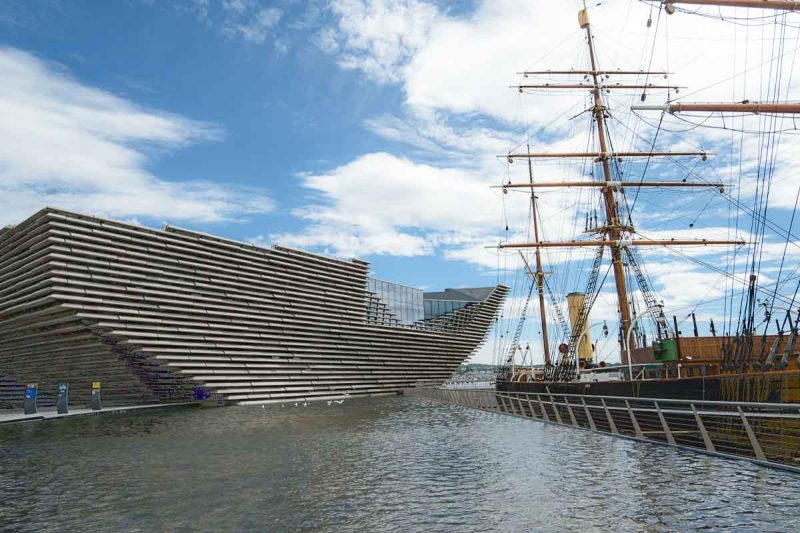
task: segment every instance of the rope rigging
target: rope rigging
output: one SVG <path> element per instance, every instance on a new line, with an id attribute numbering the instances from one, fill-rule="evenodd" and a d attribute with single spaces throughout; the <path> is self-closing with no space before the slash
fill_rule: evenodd
<path id="1" fill-rule="evenodd" d="M 794 235 L 794 221 L 800 198 L 800 188 L 796 192 L 793 208 L 776 214 L 774 206 L 783 132 L 792 135 L 799 131 L 793 117 L 791 123 L 777 113 L 756 113 L 757 126 L 750 125 L 746 114 L 679 114 L 680 106 L 673 106 L 673 112 L 662 111 L 656 122 L 636 111 L 616 116 L 607 104 L 624 102 L 612 93 L 613 81 L 599 80 L 590 31 L 586 29 L 592 63 L 584 81 L 563 88 L 581 87 L 594 76 L 594 98 L 591 108 L 583 104 L 570 120 L 571 125 L 588 120 L 585 154 L 601 154 L 596 160 L 583 159 L 577 173 L 582 181 L 607 181 L 616 185 L 594 189 L 579 183 L 573 202 L 562 201 L 561 225 L 556 225 L 558 236 L 570 235 L 565 248 L 546 251 L 544 257 L 555 265 L 550 279 L 541 281 L 553 318 L 542 328 L 550 333 L 550 346 L 566 341 L 553 366 L 545 369 L 545 380 L 574 380 L 580 363 L 578 348 L 592 309 L 613 266 L 618 295 L 627 294 L 617 307 L 620 347 L 624 349 L 626 326 L 644 341 L 649 331 L 642 330 L 641 319 L 648 317 L 653 339 L 677 337 L 677 316 L 672 325 L 656 292 L 676 282 L 651 263 L 651 278 L 638 245 L 661 244 L 663 237 L 647 238 L 633 223 L 634 217 L 644 222 L 645 233 L 655 218 L 650 208 L 658 207 L 676 215 L 671 219 L 658 218 L 657 222 L 698 231 L 725 230 L 731 245 L 736 238 L 747 243 L 716 252 L 699 249 L 711 258 L 677 250 L 666 240 L 667 250 L 691 264 L 690 271 L 716 274 L 699 303 L 693 305 L 687 319 L 701 306 L 716 308 L 710 320 L 712 336 L 717 334 L 713 319 L 722 325 L 725 370 L 743 369 L 750 359 L 751 350 L 759 348 L 756 337 L 763 330 L 760 361 L 770 357 L 764 340 L 770 327 L 794 336 L 799 322 L 790 312 L 782 321 L 760 320 L 761 309 L 770 318 L 777 305 L 794 305 L 800 284 L 792 292 L 787 282 L 796 278 L 800 265 L 786 270 L 787 253 L 800 245 L 800 238 Z M 729 82 L 746 89 L 762 87 L 758 105 L 785 103 L 800 37 L 793 46 L 786 32 L 800 29 L 784 15 L 719 19 L 746 28 L 733 39 L 744 46 L 745 58 L 734 61 L 734 74 L 703 89 Z M 641 52 L 643 87 L 640 93 L 622 96 L 643 101 L 653 95 L 649 83 L 660 37 L 666 41 L 666 58 L 669 65 L 670 31 L 660 8 L 654 15 L 652 7 L 663 3 L 638 0 L 651 7 L 646 40 L 649 46 Z M 657 150 L 677 137 L 684 143 L 687 135 L 690 144 L 711 144 L 711 149 L 730 148 L 729 160 L 701 166 L 706 157 L 690 163 Z M 695 188 L 704 183 L 716 187 L 708 194 L 700 192 L 686 201 L 678 200 L 673 189 L 658 186 L 669 163 L 682 174 L 677 178 Z M 520 348 L 535 280 L 517 306 L 520 320 L 506 330 L 506 360 Z M 560 299 L 580 286 L 585 297 L 570 327 L 558 304 Z M 606 244 L 622 259 L 613 259 L 604 276 L 600 276 Z M 594 250 L 577 234 L 582 223 L 584 233 L 607 242 Z M 747 53 L 751 39 L 761 44 L 761 56 Z M 667 102 L 686 98 L 669 88 Z M 713 135 L 713 131 L 731 131 L 730 140 Z M 683 108 L 698 110 L 704 106 L 682 102 Z M 544 127 L 524 140 L 518 147 L 539 136 Z M 777 281 L 764 274 L 766 267 L 777 273 Z M 541 77 L 552 81 L 557 78 L 543 70 Z M 729 175 L 726 180 L 709 180 L 709 176 Z M 519 94 L 539 94 L 520 86 Z M 567 113 L 562 113 L 547 124 L 548 128 Z M 626 322 L 623 306 L 632 312 Z M 780 239 L 780 252 L 775 245 L 775 235 Z M 570 139 L 563 131 L 557 137 Z M 647 155 L 637 161 L 632 155 Z M 644 135 L 639 128 L 651 128 Z"/>

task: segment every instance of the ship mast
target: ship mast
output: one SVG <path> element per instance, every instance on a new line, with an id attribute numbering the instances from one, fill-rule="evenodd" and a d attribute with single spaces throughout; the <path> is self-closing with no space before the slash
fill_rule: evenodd
<path id="1" fill-rule="evenodd" d="M 793 0 L 662 0 L 666 10 L 670 14 L 675 13 L 675 4 L 681 4 L 703 6 L 703 5 L 723 7 L 737 7 L 748 8 L 771 9 L 793 11 L 800 11 L 800 2 Z"/>
<path id="2" fill-rule="evenodd" d="M 536 272 L 534 277 L 537 288 L 540 309 L 541 331 L 545 366 L 549 367 L 551 363 L 547 327 L 546 310 L 544 292 L 544 273 L 542 269 L 541 252 L 540 248 L 536 246 L 535 251 Z M 534 242 L 539 244 L 538 216 L 533 178 L 532 161 L 529 157 L 528 161 L 529 181 L 531 188 L 531 208 L 533 223 Z M 528 153 L 530 153 L 530 146 L 528 145 Z"/>
<path id="3" fill-rule="evenodd" d="M 546 331 L 543 297 L 543 279 L 539 253 L 539 248 L 584 247 L 610 247 L 620 321 L 621 338 L 625 339 L 632 325 L 631 302 L 626 284 L 626 266 L 621 258 L 626 254 L 637 273 L 637 280 L 650 310 L 655 301 L 636 264 L 631 247 L 697 245 L 745 245 L 744 240 L 678 239 L 653 240 L 633 237 L 636 233 L 629 216 L 626 223 L 621 223 L 616 193 L 627 187 L 643 188 L 654 187 L 712 187 L 724 191 L 722 183 L 702 183 L 643 181 L 634 182 L 615 180 L 612 170 L 612 162 L 623 158 L 693 156 L 700 156 L 704 162 L 708 154 L 704 152 L 660 151 L 635 152 L 614 152 L 607 135 L 606 124 L 609 117 L 602 91 L 617 89 L 675 89 L 669 85 L 614 83 L 603 83 L 603 79 L 613 75 L 643 75 L 668 74 L 663 72 L 599 70 L 586 2 L 579 14 L 579 24 L 586 32 L 590 63 L 590 70 L 554 70 L 522 72 L 526 75 L 582 74 L 589 83 L 543 84 L 517 85 L 517 89 L 521 92 L 525 89 L 590 89 L 594 105 L 590 110 L 597 127 L 597 151 L 566 153 L 531 153 L 529 146 L 526 153 L 509 153 L 505 156 L 510 164 L 517 158 L 528 158 L 530 176 L 529 183 L 508 183 L 501 186 L 504 190 L 516 188 L 530 188 L 534 215 L 534 243 L 500 243 L 499 248 L 536 248 L 537 270 L 534 274 L 526 263 L 527 270 L 536 281 L 539 292 L 544 336 Z M 534 189 L 551 187 L 595 187 L 601 190 L 607 222 L 603 227 L 592 228 L 592 232 L 601 235 L 599 239 L 582 241 L 576 240 L 553 242 L 539 240 Z M 603 166 L 603 180 L 533 183 L 531 162 L 533 158 L 550 159 L 573 159 L 590 158 Z M 632 110 L 657 110 L 670 113 L 693 112 L 725 112 L 765 114 L 800 114 L 800 103 L 762 103 L 746 101 L 732 103 L 687 103 L 673 102 L 658 106 L 646 105 L 632 106 Z M 800 11 L 800 0 L 651 0 L 664 6 L 668 13 L 675 13 L 675 4 L 725 6 Z M 556 377 L 564 369 L 568 375 L 577 337 L 573 330 L 568 350 L 559 350 L 563 355 Z M 600 253 L 596 256 L 588 291 L 593 292 L 596 272 L 602 257 Z M 636 346 L 623 343 L 622 349 L 630 358 L 630 350 Z M 588 315 L 591 302 L 581 310 L 581 315 Z"/>
<path id="4" fill-rule="evenodd" d="M 505 190 L 513 188 L 530 188 L 532 195 L 532 207 L 534 214 L 534 242 L 524 243 L 500 243 L 499 248 L 532 248 L 536 250 L 537 267 L 535 273 L 526 265 L 527 269 L 536 282 L 539 292 L 543 337 L 546 359 L 549 355 L 549 344 L 547 340 L 544 298 L 543 275 L 539 250 L 543 248 L 576 247 L 610 247 L 618 302 L 621 338 L 625 339 L 632 324 L 631 305 L 629 298 L 623 254 L 631 255 L 629 248 L 634 246 L 717 245 L 739 245 L 746 244 L 741 240 L 681 239 L 653 240 L 645 238 L 632 239 L 632 235 L 637 233 L 631 223 L 621 223 L 615 193 L 627 187 L 645 188 L 650 187 L 708 187 L 722 189 L 722 183 L 695 183 L 650 181 L 628 182 L 615 180 L 611 166 L 613 160 L 623 158 L 693 156 L 706 160 L 708 155 L 705 151 L 693 152 L 679 151 L 615 152 L 610 145 L 606 132 L 607 107 L 602 92 L 609 89 L 640 89 L 657 88 L 652 84 L 603 84 L 603 77 L 612 74 L 667 74 L 662 72 L 630 71 L 605 71 L 598 68 L 596 53 L 586 5 L 579 13 L 579 21 L 581 28 L 586 30 L 591 70 L 552 70 L 527 72 L 523 74 L 563 74 L 567 75 L 584 74 L 591 83 L 572 84 L 520 85 L 516 87 L 521 91 L 527 88 L 565 89 L 584 88 L 592 90 L 593 106 L 590 110 L 597 125 L 597 151 L 568 153 L 531 153 L 530 148 L 524 153 L 509 153 L 505 156 L 511 164 L 517 158 L 528 158 L 530 176 L 528 183 L 508 183 L 501 186 Z M 593 232 L 603 235 L 600 239 L 583 241 L 542 242 L 539 235 L 534 189 L 542 187 L 571 187 L 598 187 L 602 195 L 607 223 L 600 228 L 593 228 Z M 531 159 L 552 159 L 590 158 L 603 166 L 603 180 L 572 182 L 533 182 Z M 569 372 L 570 364 L 578 337 L 573 330 L 568 350 L 561 352 L 563 357 L 557 373 L 563 371 Z M 621 348 L 628 353 L 637 346 L 624 344 Z M 587 314 L 592 303 L 587 302 L 580 313 Z M 596 256 L 595 269 L 599 266 L 600 254 Z M 670 86 L 657 86 L 668 89 L 675 88 Z M 643 291 L 650 290 L 642 286 Z"/>
<path id="5" fill-rule="evenodd" d="M 661 111 L 676 114 L 683 112 L 724 112 L 766 114 L 800 114 L 800 103 L 756 102 L 744 101 L 739 102 L 682 103 L 674 102 L 661 105 L 634 105 L 630 107 L 634 111 Z M 676 12 L 675 4 L 683 4 L 701 6 L 733 7 L 793 11 L 800 11 L 800 0 L 659 0 L 670 15 Z"/>
<path id="6" fill-rule="evenodd" d="M 603 99 L 600 78 L 597 73 L 598 69 L 592 33 L 587 10 L 584 4 L 584 9 L 579 13 L 580 27 L 586 30 L 593 84 L 594 113 L 597 127 L 599 150 L 604 154 L 608 154 L 605 130 L 605 107 Z M 631 324 L 631 314 L 627 291 L 624 267 L 622 260 L 621 246 L 611 246 L 612 265 L 617 294 L 622 332 L 627 332 Z M 607 220 L 606 233 L 609 241 L 620 241 L 622 235 L 614 193 L 612 187 L 605 187 L 602 192 L 604 201 Z M 607 184 L 613 181 L 609 159 L 607 155 L 601 159 L 604 179 Z M 628 346 L 628 350 L 635 347 L 635 341 L 633 346 Z"/>

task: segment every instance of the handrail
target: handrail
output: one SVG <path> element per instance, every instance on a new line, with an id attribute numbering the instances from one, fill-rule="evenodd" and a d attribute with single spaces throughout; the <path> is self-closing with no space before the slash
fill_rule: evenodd
<path id="1" fill-rule="evenodd" d="M 724 405 L 734 407 L 737 405 L 751 407 L 784 408 L 791 409 L 797 409 L 800 413 L 800 403 L 776 403 L 754 402 L 723 401 L 713 400 L 691 400 L 664 398 L 638 397 L 628 396 L 616 396 L 594 395 L 589 394 L 585 395 L 551 392 L 552 395 L 566 396 L 572 398 L 597 398 L 634 401 L 652 401 L 687 404 Z M 539 393 L 506 391 L 510 394 L 526 395 L 545 394 Z"/>
<path id="2" fill-rule="evenodd" d="M 783 418 L 796 419 L 800 420 L 800 411 L 797 413 L 787 413 L 759 412 L 748 412 L 747 415 L 756 418 Z M 718 411 L 706 410 L 697 410 L 698 414 L 703 414 L 717 416 L 739 416 L 738 411 L 734 410 L 722 410 Z M 629 407 L 623 407 L 608 405 L 604 406 L 595 404 L 586 403 L 586 407 L 593 409 L 627 411 Z M 684 409 L 670 409 L 660 408 L 661 413 L 680 414 L 685 414 L 693 411 Z M 630 408 L 637 411 L 648 412 L 657 412 L 656 408 L 649 408 L 638 406 L 631 406 Z M 651 401 L 653 404 L 661 402 L 668 402 L 668 400 L 663 400 L 647 398 L 632 398 L 628 399 Z M 548 403 L 565 407 L 574 405 L 567 402 L 559 402 L 550 400 Z M 584 399 L 589 398 L 609 399 L 614 397 L 590 396 L 578 396 Z M 507 394 L 497 393 L 497 397 L 502 397 L 510 399 L 515 399 L 515 397 Z M 734 408 L 741 405 L 732 402 L 731 408 Z M 556 393 L 548 395 L 554 397 L 563 395 Z M 695 405 L 690 402 L 690 406 Z"/>
<path id="3" fill-rule="evenodd" d="M 789 470 L 800 473 L 800 403 L 739 402 L 619 396 L 569 394 L 549 391 L 535 393 L 531 392 L 497 391 L 490 389 L 469 389 L 420 387 L 406 390 L 408 394 L 491 412 L 534 420 L 656 444 L 677 447 L 722 457 L 751 461 L 762 465 Z"/>

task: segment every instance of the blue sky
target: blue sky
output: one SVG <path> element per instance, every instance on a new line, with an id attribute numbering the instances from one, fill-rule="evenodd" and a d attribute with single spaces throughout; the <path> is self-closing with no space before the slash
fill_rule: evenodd
<path id="1" fill-rule="evenodd" d="M 228 212 L 225 221 L 203 220 L 214 217 L 172 217 L 167 208 L 162 216 L 140 215 L 134 210 L 126 216 L 148 225 L 169 222 L 240 239 L 294 232 L 304 225 L 291 211 L 306 204 L 313 193 L 302 189 L 298 174 L 320 172 L 349 162 L 361 154 L 396 149 L 398 144 L 376 135 L 362 125 L 367 119 L 400 110 L 404 94 L 396 85 L 375 82 L 356 69 L 340 68 L 335 57 L 321 50 L 315 39 L 323 28 L 336 25 L 336 14 L 321 2 L 81 2 L 22 2 L 6 2 L 0 9 L 0 35 L 5 46 L 30 54 L 26 61 L 37 61 L 52 74 L 69 76 L 75 83 L 115 95 L 147 112 L 175 114 L 218 130 L 215 138 L 193 140 L 177 146 L 132 142 L 147 158 L 144 168 L 160 179 L 171 182 L 210 181 L 243 188 L 252 188 L 273 200 L 274 209 L 261 213 Z M 471 268 L 425 256 L 410 260 L 371 255 L 377 274 L 406 283 L 428 286 L 486 283 Z M 255 21 L 265 9 L 280 18 L 259 30 Z M 93 212 L 115 216 L 122 214 L 95 204 Z M 2 223 L 16 222 L 6 215 Z"/>
<path id="2" fill-rule="evenodd" d="M 534 151 L 583 151 L 589 133 L 586 93 L 556 95 L 512 90 L 520 70 L 587 66 L 584 37 L 575 20 L 580 1 L 477 0 L 461 2 L 422 0 L 325 0 L 27 1 L 5 0 L 0 6 L 0 216 L 0 225 L 19 222 L 46 204 L 157 227 L 167 223 L 266 245 L 274 243 L 371 261 L 375 277 L 425 288 L 492 285 L 499 279 L 515 287 L 505 315 L 518 313 L 526 287 L 517 255 L 485 249 L 502 240 L 525 241 L 529 221 L 525 193 L 505 196 L 490 187 L 506 180 L 527 181 L 527 167 L 496 157 L 530 142 Z M 800 77 L 792 77 L 797 27 L 789 27 L 781 65 L 764 59 L 776 56 L 774 27 L 759 22 L 734 24 L 680 13 L 669 17 L 636 0 L 616 0 L 591 10 L 602 64 L 621 68 L 657 68 L 675 72 L 681 85 L 689 85 L 688 101 L 765 99 L 781 71 L 781 99 L 797 94 Z M 649 166 L 650 178 L 721 180 L 750 206 L 758 158 L 758 138 L 739 137 L 726 130 L 693 127 L 699 119 L 667 117 L 657 147 L 713 150 L 717 153 L 706 166 L 682 160 L 683 167 Z M 657 190 L 637 200 L 637 228 L 648 236 L 747 238 L 746 231 L 729 231 L 739 213 L 724 196 L 695 192 L 688 198 Z M 668 305 L 685 314 L 695 300 L 718 298 L 738 284 L 682 256 L 646 252 L 651 283 Z M 546 239 L 575 238 L 598 199 L 573 191 L 541 193 Z M 780 141 L 770 209 L 779 224 L 788 224 L 799 181 L 796 139 L 788 132 Z M 658 116 L 642 117 L 629 111 L 639 94 L 612 95 L 612 134 L 619 149 L 649 149 Z M 572 254 L 548 252 L 552 284 L 566 293 L 584 284 L 588 251 Z M 588 167 L 545 161 L 535 166 L 535 176 L 550 180 L 587 178 Z M 785 238 L 766 235 L 771 247 L 763 280 L 774 280 Z M 615 314 L 610 284 L 605 284 L 592 319 L 595 324 Z M 731 250 L 685 250 L 686 254 L 717 265 L 729 265 Z M 703 319 L 724 317 L 725 308 L 711 306 L 696 310 Z M 625 161 L 626 175 L 638 177 L 644 168 Z M 648 103 L 663 101 L 665 94 L 651 94 Z M 738 127 L 759 126 L 739 117 Z M 523 335 L 535 340 L 535 323 Z M 480 357 L 487 362 L 491 346 Z"/>

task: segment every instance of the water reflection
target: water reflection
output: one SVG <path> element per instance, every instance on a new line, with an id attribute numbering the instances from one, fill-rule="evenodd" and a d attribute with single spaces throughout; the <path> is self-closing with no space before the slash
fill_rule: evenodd
<path id="1" fill-rule="evenodd" d="M 151 531 L 155 530 L 470 531 L 593 531 L 673 531 L 699 528 L 774 531 L 798 528 L 794 498 L 800 488 L 800 476 L 749 465 L 490 413 L 405 398 L 385 399 L 303 407 L 196 409 L 123 416 L 93 417 L 0 427 L 0 529 L 12 531 L 55 530 Z"/>

